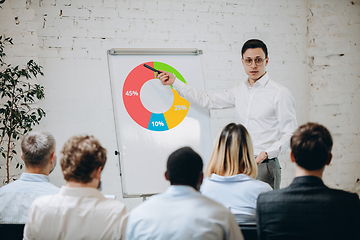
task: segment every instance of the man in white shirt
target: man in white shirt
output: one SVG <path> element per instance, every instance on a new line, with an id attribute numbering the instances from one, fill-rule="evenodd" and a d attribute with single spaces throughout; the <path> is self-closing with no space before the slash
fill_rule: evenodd
<path id="1" fill-rule="evenodd" d="M 21 143 L 21 157 L 25 164 L 25 173 L 22 173 L 19 179 L 0 188 L 0 224 L 25 224 L 30 206 L 35 198 L 45 195 L 56 194 L 59 192 L 59 188 L 49 182 L 49 175 L 53 170 L 56 164 L 55 147 L 55 142 L 54 138 L 50 133 L 44 132 L 32 131 L 24 136 Z"/>
<path id="2" fill-rule="evenodd" d="M 265 44 L 260 40 L 256 39 L 251 39 L 244 43 L 242 50 L 242 63 L 248 78 L 233 88 L 220 93 L 208 94 L 197 90 L 178 79 L 172 74 L 167 72 L 163 72 L 157 76 L 164 85 L 171 85 L 183 97 L 191 102 L 208 109 L 218 109 L 235 107 L 237 113 L 236 118 L 237 123 L 241 124 L 246 127 L 249 132 L 254 144 L 254 152 L 256 156 L 256 161 L 258 165 L 258 179 L 268 183 L 275 189 L 280 188 L 281 173 L 278 156 L 285 152 L 289 149 L 289 142 L 293 132 L 297 129 L 297 125 L 294 100 L 291 91 L 271 79 L 265 68 L 269 60 L 267 48 Z"/>
<path id="3" fill-rule="evenodd" d="M 108 240 L 113 239 L 124 239 L 123 235 L 125 228 L 127 217 L 126 209 L 124 204 L 114 199 L 107 199 L 102 195 L 98 189 L 101 182 L 101 172 L 106 162 L 106 151 L 93 136 L 74 136 L 67 141 L 62 149 L 61 166 L 66 183 L 57 195 L 45 196 L 36 199 L 30 207 L 28 218 L 24 231 L 24 239 L 35 239 L 39 240 L 44 239 L 93 239 L 95 240 L 104 239 Z"/>
<path id="4" fill-rule="evenodd" d="M 165 173 L 165 178 L 170 181 L 171 185 L 164 193 L 156 195 L 147 200 L 136 208 L 131 211 L 128 222 L 126 232 L 126 239 L 129 240 L 151 239 L 156 240 L 186 239 L 209 240 L 232 239 L 242 240 L 243 236 L 233 214 L 222 205 L 200 194 L 199 189 L 203 179 L 203 163 L 201 157 L 189 147 L 185 147 L 176 151 L 169 156 L 167 163 L 167 170 Z"/>

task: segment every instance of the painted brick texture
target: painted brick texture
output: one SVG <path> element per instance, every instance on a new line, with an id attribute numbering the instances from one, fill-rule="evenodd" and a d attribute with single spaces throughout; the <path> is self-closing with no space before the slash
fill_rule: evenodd
<path id="1" fill-rule="evenodd" d="M 360 159 L 359 161 L 360 151 L 359 147 L 360 141 L 360 71 L 358 66 L 360 62 L 359 52 L 360 54 L 360 1 L 319 1 L 309 1 L 308 28 L 308 44 L 309 80 L 309 120 L 319 122 L 327 126 L 333 135 L 334 144 L 333 153 L 333 160 L 330 166 L 326 168 L 324 175 L 324 179 L 327 184 L 334 187 L 343 188 L 360 193 Z"/>

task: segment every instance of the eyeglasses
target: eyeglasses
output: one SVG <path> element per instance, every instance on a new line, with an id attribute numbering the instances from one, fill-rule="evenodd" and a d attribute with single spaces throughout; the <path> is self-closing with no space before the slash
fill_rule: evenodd
<path id="1" fill-rule="evenodd" d="M 263 64 L 261 63 L 263 63 L 265 59 L 259 58 L 252 59 L 250 58 L 246 58 L 248 59 L 244 59 L 245 64 L 249 66 L 252 65 L 253 60 L 254 61 L 256 66 L 259 66 Z"/>

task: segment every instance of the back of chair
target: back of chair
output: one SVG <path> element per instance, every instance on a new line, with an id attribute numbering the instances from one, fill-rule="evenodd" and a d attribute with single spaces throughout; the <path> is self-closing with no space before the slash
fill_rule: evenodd
<path id="1" fill-rule="evenodd" d="M 243 224 L 245 225 L 239 225 L 245 240 L 258 240 L 257 229 L 257 228 L 256 224 L 247 225 Z"/>
<path id="2" fill-rule="evenodd" d="M 25 224 L 0 224 L 0 233 L 1 239 L 8 240 L 22 240 L 23 238 L 23 233 Z"/>

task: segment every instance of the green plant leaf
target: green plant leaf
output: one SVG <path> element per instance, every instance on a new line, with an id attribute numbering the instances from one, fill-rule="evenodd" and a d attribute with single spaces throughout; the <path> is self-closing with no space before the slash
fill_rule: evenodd
<path id="1" fill-rule="evenodd" d="M 42 71 L 43 67 L 37 64 L 34 60 L 30 59 L 24 69 L 4 62 L 4 58 L 6 55 L 5 50 L 5 46 L 9 44 L 13 45 L 12 38 L 9 37 L 5 38 L 0 34 L 0 64 L 1 68 L 0 73 L 0 93 L 1 98 L 0 111 L 0 128 L 1 144 L 0 149 L 1 155 L 7 162 L 12 161 L 17 154 L 15 148 L 22 135 L 27 133 L 32 130 L 32 126 L 40 123 L 40 120 L 46 115 L 43 109 L 32 106 L 32 103 L 45 98 L 44 87 L 36 83 L 31 84 L 29 79 L 38 77 L 40 75 L 44 75 Z M 23 165 L 18 163 L 15 167 L 22 169 Z M 9 182 L 9 176 L 7 176 L 7 180 L 3 182 Z"/>

